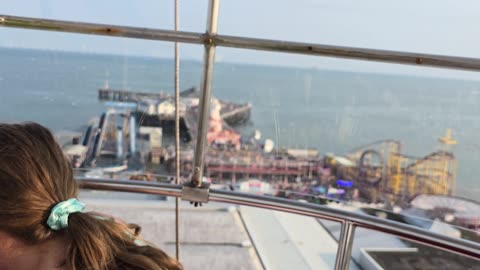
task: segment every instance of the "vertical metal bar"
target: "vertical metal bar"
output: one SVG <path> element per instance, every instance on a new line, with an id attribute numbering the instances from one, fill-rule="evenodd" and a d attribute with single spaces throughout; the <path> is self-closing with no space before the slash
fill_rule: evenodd
<path id="1" fill-rule="evenodd" d="M 176 181 L 175 179 L 176 184 L 180 184 L 180 110 L 180 101 L 179 78 L 179 43 L 175 41 L 175 77 L 174 81 L 175 95 L 175 141 Z M 179 250 L 179 242 L 180 244 L 179 235 L 179 202 L 180 198 L 176 196 L 175 201 L 175 237 L 176 259 L 179 260 L 180 259 Z M 174 30 L 178 32 L 179 24 L 179 4 L 179 0 L 174 0 L 174 16 L 175 20 L 174 25 Z"/>
<path id="2" fill-rule="evenodd" d="M 355 226 L 351 221 L 346 221 L 342 223 L 342 224 L 338 246 L 336 261 L 335 266 L 335 270 L 348 270 L 351 258 L 351 254 L 354 237 Z"/>
<path id="3" fill-rule="evenodd" d="M 203 76 L 201 84 L 201 94 L 199 102 L 199 113 L 195 154 L 194 161 L 194 167 L 191 180 L 194 185 L 200 187 L 202 182 L 203 170 L 204 165 L 203 161 L 207 146 L 206 137 L 209 125 L 209 109 L 211 94 L 211 87 L 213 76 L 213 72 L 215 56 L 215 46 L 211 37 L 212 36 L 216 35 L 217 31 L 219 0 L 209 0 L 206 37 L 205 46 L 204 59 Z"/>

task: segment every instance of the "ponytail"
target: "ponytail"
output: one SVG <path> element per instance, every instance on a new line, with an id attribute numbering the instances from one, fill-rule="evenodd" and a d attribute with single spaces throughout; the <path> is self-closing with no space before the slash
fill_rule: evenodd
<path id="1" fill-rule="evenodd" d="M 149 245 L 139 245 L 139 239 L 136 233 L 140 230 L 138 226 L 132 230 L 128 225 L 119 223 L 111 219 L 95 216 L 89 213 L 79 213 L 72 213 L 69 218 L 67 233 L 70 243 L 67 250 L 68 265 L 74 270 L 114 270 L 118 269 L 127 270 L 182 270 L 183 268 L 179 262 L 169 256 L 164 252 L 156 248 Z"/>

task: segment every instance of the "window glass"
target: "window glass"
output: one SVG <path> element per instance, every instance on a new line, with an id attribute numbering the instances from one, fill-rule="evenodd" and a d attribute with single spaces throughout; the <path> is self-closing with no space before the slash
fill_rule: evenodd
<path id="1" fill-rule="evenodd" d="M 478 203 L 469 201 L 477 199 L 476 172 L 478 152 L 475 148 L 477 130 L 480 126 L 476 121 L 479 81 L 469 77 L 472 73 L 457 73 L 457 78 L 444 76 L 435 69 L 428 70 L 429 74 L 418 75 L 410 74 L 380 73 L 314 68 L 236 64 L 221 56 L 241 53 L 251 58 L 270 57 L 264 53 L 226 49 L 218 49 L 218 58 L 215 72 L 214 95 L 221 99 L 251 104 L 251 114 L 248 122 L 240 124 L 232 123 L 234 128 L 245 137 L 241 150 L 222 158 L 224 173 L 238 171 L 234 178 L 251 178 L 268 181 L 276 189 L 284 189 L 278 196 L 324 203 L 329 200 L 334 201 L 362 202 L 363 207 L 380 207 L 401 213 L 420 213 L 409 209 L 413 207 L 428 210 L 424 218 L 441 218 L 448 212 L 456 217 L 453 225 L 461 225 L 461 211 L 474 223 L 478 212 Z M 304 56 L 290 56 L 278 55 L 276 61 L 288 61 L 293 66 L 303 60 Z M 243 159 L 248 161 L 249 165 L 233 169 Z M 437 196 L 421 197 L 415 202 L 411 201 L 421 194 L 432 194 Z M 315 57 L 320 65 L 329 60 Z M 218 176 L 231 180 L 230 173 Z M 447 196 L 458 196 L 466 199 L 452 199 Z M 394 65 L 376 64 L 390 68 Z M 348 62 L 337 60 L 339 64 Z"/>
<path id="2" fill-rule="evenodd" d="M 413 0 L 393 2 L 387 2 L 379 0 L 356 1 L 352 0 L 332 1 L 323 0 L 319 1 L 306 0 L 294 1 L 285 0 L 279 1 L 272 0 L 260 2 L 253 0 L 239 2 L 235 1 L 221 1 L 220 14 L 219 33 L 231 35 L 249 36 L 253 37 L 316 43 L 324 44 L 406 51 L 474 57 L 479 57 L 478 47 L 480 40 L 471 26 L 479 23 L 480 14 L 479 3 L 473 0 L 459 2 L 454 0 L 442 1 L 429 0 L 420 2 Z"/>
<path id="3" fill-rule="evenodd" d="M 477 135 L 480 131 L 480 75 L 472 72 L 218 47 L 216 53 L 208 127 L 204 177 L 214 188 L 283 198 L 361 213 L 408 224 L 448 236 L 478 241 L 480 214 L 478 176 L 480 159 Z M 174 183 L 175 173 L 174 118 L 174 43 L 5 28 L 0 28 L 0 90 L 0 122 L 37 121 L 53 130 L 71 162 L 77 177 L 140 180 Z M 340 1 L 335 3 L 303 1 L 220 2 L 219 34 L 359 47 L 472 57 L 480 57 L 477 49 L 480 41 L 471 26 L 480 18 L 475 2 L 397 3 Z M 333 269 L 339 230 L 338 224 L 311 218 L 248 207 L 209 203 L 200 211 L 182 203 L 181 232 L 182 260 L 187 269 L 244 269 L 278 269 L 289 263 L 292 269 Z M 173 29 L 173 1 L 163 1 L 132 4 L 88 1 L 74 4 L 51 0 L 32 2 L 18 1 L 6 4 L 3 12 L 10 15 L 166 29 Z M 364 260 L 376 260 L 387 269 L 406 269 L 408 263 L 422 269 L 442 263 L 454 269 L 469 265 L 473 262 L 375 232 L 359 229 L 355 237 L 351 269 L 362 269 Z M 203 64 L 203 45 L 180 44 L 180 51 L 180 160 L 182 181 L 188 181 L 192 175 Z M 103 204 L 97 208 L 148 226 L 146 232 L 166 237 L 154 242 L 173 255 L 174 248 L 174 214 L 172 201 L 153 196 L 135 197 L 97 192 L 81 194 L 88 200 L 105 198 L 126 200 L 119 205 Z M 180 30 L 204 33 L 207 1 L 180 5 Z M 122 216 L 128 207 L 144 207 L 154 200 L 155 207 Z M 152 215 L 161 220 L 161 225 L 153 224 Z M 221 254 L 213 261 L 210 254 Z"/>
<path id="4" fill-rule="evenodd" d="M 174 1 L 160 0 L 161 1 L 143 0 L 132 2 L 114 1 L 110 0 L 106 1 L 97 1 L 91 0 L 75 2 L 67 2 L 59 0 L 20 0 L 2 4 L 2 14 L 10 15 L 49 19 L 85 22 L 129 26 L 168 29 L 174 29 Z M 180 1 L 179 6 L 180 30 L 200 32 L 204 31 L 206 19 L 207 1 L 203 0 L 188 3 Z"/>

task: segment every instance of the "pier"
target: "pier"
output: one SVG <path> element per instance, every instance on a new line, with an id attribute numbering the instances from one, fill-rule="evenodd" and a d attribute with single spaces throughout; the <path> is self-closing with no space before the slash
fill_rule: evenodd
<path id="1" fill-rule="evenodd" d="M 102 101 L 128 102 L 138 102 L 148 100 L 158 100 L 166 98 L 167 96 L 166 94 L 155 92 L 141 92 L 125 90 L 117 90 L 106 88 L 100 88 L 98 91 L 98 99 Z"/>
<path id="2" fill-rule="evenodd" d="M 383 140 L 359 147 L 339 156 L 331 154 L 320 155 L 318 149 L 275 149 L 272 142 L 260 141 L 260 137 L 245 138 L 229 123 L 238 124 L 249 120 L 251 108 L 250 103 L 240 104 L 222 101 L 212 97 L 207 136 L 208 149 L 204 159 L 204 168 L 205 176 L 215 183 L 232 183 L 248 179 L 260 179 L 275 184 L 280 184 L 287 188 L 292 188 L 292 192 L 312 192 L 318 195 L 334 197 L 355 198 L 370 202 L 389 201 L 401 205 L 420 193 L 452 195 L 455 187 L 456 161 L 451 149 L 456 143 L 448 129 L 445 136 L 439 139 L 442 148 L 423 157 L 413 157 L 402 154 L 401 142 L 393 140 Z M 148 173 L 172 174 L 175 170 L 175 151 L 173 144 L 175 121 L 175 104 L 172 96 L 162 93 L 136 92 L 103 88 L 98 90 L 98 97 L 108 108 L 96 123 L 90 124 L 81 139 L 75 140 L 81 143 L 80 147 L 71 147 L 68 151 L 76 168 L 100 168 L 105 171 L 125 173 L 129 178 L 132 171 L 144 171 Z M 181 92 L 180 110 L 181 142 L 180 162 L 182 178 L 189 178 L 193 167 L 193 143 L 197 137 L 198 105 L 199 91 L 194 87 Z M 80 163 L 81 156 L 84 156 L 84 162 Z"/>
<path id="3" fill-rule="evenodd" d="M 163 107 L 159 106 L 163 103 L 171 103 L 168 105 L 173 105 L 174 96 L 163 93 L 140 92 L 134 91 L 105 88 L 100 88 L 98 91 L 98 99 L 103 102 L 129 102 L 136 103 L 138 107 L 143 107 L 144 113 L 151 114 L 162 115 L 162 118 L 173 120 L 173 114 L 169 114 L 162 111 Z M 247 122 L 250 118 L 251 111 L 252 107 L 250 103 L 239 104 L 220 100 L 221 108 L 220 115 L 225 122 L 230 125 L 235 125 Z M 192 87 L 181 92 L 181 107 L 184 108 L 180 110 L 181 118 L 185 117 L 185 113 L 190 110 L 195 109 L 198 105 L 199 92 L 197 88 Z M 193 123 L 189 120 L 189 124 Z"/>

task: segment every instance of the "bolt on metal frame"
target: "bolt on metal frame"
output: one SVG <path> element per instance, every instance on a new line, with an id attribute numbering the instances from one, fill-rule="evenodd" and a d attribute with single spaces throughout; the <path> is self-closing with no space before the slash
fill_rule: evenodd
<path id="1" fill-rule="evenodd" d="M 206 34 L 181 31 L 177 30 L 177 21 L 173 31 L 167 30 L 65 21 L 0 15 L 0 26 L 106 36 L 144 39 L 199 44 L 205 45 L 203 75 L 201 85 L 200 110 L 197 134 L 197 139 L 191 183 L 198 188 L 202 185 L 203 169 L 203 159 L 206 147 L 206 135 L 208 128 L 208 117 L 216 46 L 312 55 L 371 61 L 416 65 L 465 70 L 480 71 L 480 59 L 405 52 L 369 49 L 308 43 L 294 42 L 231 36 L 217 34 L 219 0 L 210 0 L 207 19 L 207 29 Z M 395 222 L 315 205 L 302 204 L 297 202 L 246 194 L 237 194 L 223 191 L 211 190 L 207 200 L 257 207 L 293 213 L 341 222 L 342 224 L 335 266 L 335 270 L 348 269 L 349 265 L 355 228 L 362 227 L 391 234 L 404 239 L 431 246 L 476 259 L 480 259 L 480 245 L 463 239 L 455 239 L 403 224 L 396 224 Z M 83 179 L 80 182 L 83 188 L 117 191 L 137 192 L 178 197 L 182 196 L 181 185 L 154 185 L 150 183 L 134 183 L 122 181 Z M 178 110 L 178 105 L 176 100 L 176 110 Z"/>

